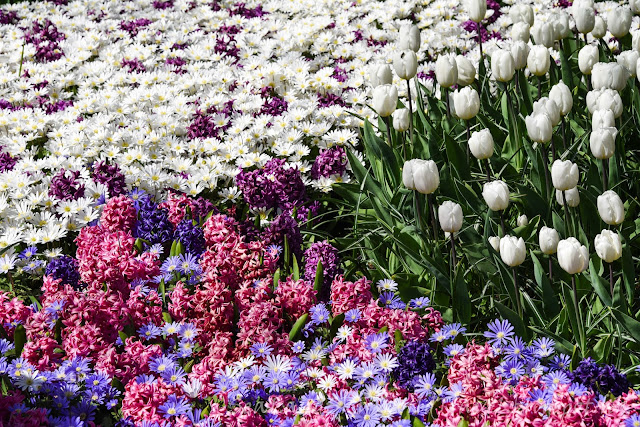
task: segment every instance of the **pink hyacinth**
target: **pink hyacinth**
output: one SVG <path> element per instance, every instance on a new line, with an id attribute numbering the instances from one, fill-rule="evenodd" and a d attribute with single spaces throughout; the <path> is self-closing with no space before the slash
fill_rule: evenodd
<path id="1" fill-rule="evenodd" d="M 103 211 L 100 220 L 100 225 L 105 229 L 109 231 L 123 231 L 131 234 L 132 229 L 136 222 L 137 213 L 132 200 L 128 197 L 123 195 L 109 199 Z"/>

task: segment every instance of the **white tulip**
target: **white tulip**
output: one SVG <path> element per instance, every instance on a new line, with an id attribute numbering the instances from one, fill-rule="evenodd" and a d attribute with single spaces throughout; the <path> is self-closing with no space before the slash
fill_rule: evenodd
<path id="1" fill-rule="evenodd" d="M 401 79 L 405 80 L 409 80 L 415 76 L 417 72 L 418 61 L 416 53 L 412 50 L 403 50 L 394 54 L 393 59 L 393 66 L 396 73 Z"/>
<path id="2" fill-rule="evenodd" d="M 619 118 L 622 114 L 623 108 L 622 99 L 617 91 L 610 89 L 602 89 L 598 91 L 590 91 L 586 97 L 587 107 L 591 114 L 598 110 L 605 110 L 610 109 L 613 113 L 615 118 Z"/>
<path id="3" fill-rule="evenodd" d="M 634 31 L 632 34 L 632 50 L 634 50 L 638 52 L 640 52 L 640 31 Z M 640 3 L 640 0 L 636 0 L 639 1 Z"/>
<path id="4" fill-rule="evenodd" d="M 630 51 L 625 51 L 619 54 L 616 59 L 619 64 L 625 67 L 629 76 L 632 78 L 636 77 L 638 59 L 639 59 L 640 55 L 638 51 L 632 50 L 628 50 Z"/>
<path id="5" fill-rule="evenodd" d="M 528 225 L 529 223 L 529 221 L 527 215 L 523 214 L 517 217 L 516 223 L 518 227 L 523 227 Z"/>
<path id="6" fill-rule="evenodd" d="M 621 38 L 628 34 L 631 25 L 632 15 L 630 8 L 625 6 L 619 6 L 614 9 L 610 10 L 607 15 L 607 24 L 609 32 L 616 38 Z"/>
<path id="7" fill-rule="evenodd" d="M 525 22 L 517 22 L 512 26 L 511 31 L 511 37 L 513 41 L 521 41 L 528 44 L 530 37 L 531 31 L 529 24 Z"/>
<path id="8" fill-rule="evenodd" d="M 468 120 L 476 116 L 480 107 L 480 101 L 479 96 L 476 90 L 470 87 L 464 87 L 464 88 L 453 91 L 452 97 L 454 102 L 454 109 L 456 116 L 464 120 Z"/>
<path id="9" fill-rule="evenodd" d="M 403 132 L 409 129 L 410 125 L 410 116 L 409 111 L 406 107 L 401 109 L 397 109 L 393 114 L 393 126 L 395 130 L 399 132 Z"/>
<path id="10" fill-rule="evenodd" d="M 514 60 L 515 70 L 521 70 L 527 66 L 527 61 L 530 48 L 526 42 L 518 40 L 514 42 L 511 46 L 510 51 Z"/>
<path id="11" fill-rule="evenodd" d="M 524 4 L 515 4 L 510 7 L 509 12 L 509 16 L 514 24 L 522 22 L 526 23 L 531 27 L 534 23 L 534 13 L 532 7 L 528 5 Z"/>
<path id="12" fill-rule="evenodd" d="M 604 261 L 608 263 L 611 263 L 618 259 L 622 256 L 622 247 L 620 235 L 616 232 L 604 229 L 595 237 L 594 244 L 597 255 Z"/>
<path id="13" fill-rule="evenodd" d="M 614 190 L 611 190 L 606 191 L 597 198 L 597 205 L 599 214 L 604 222 L 610 225 L 617 225 L 623 222 L 625 213 L 624 210 L 624 206 L 621 199 Z"/>
<path id="14" fill-rule="evenodd" d="M 640 14 L 640 0 L 630 0 L 629 3 L 631 10 L 635 15 Z"/>
<path id="15" fill-rule="evenodd" d="M 438 207 L 438 216 L 440 225 L 443 231 L 451 233 L 457 232 L 461 229 L 463 220 L 463 213 L 460 205 L 451 201 L 445 201 Z"/>
<path id="16" fill-rule="evenodd" d="M 579 180 L 579 170 L 577 165 L 568 160 L 564 161 L 557 159 L 552 165 L 551 172 L 553 185 L 556 190 L 565 191 L 575 187 Z"/>
<path id="17" fill-rule="evenodd" d="M 503 262 L 510 267 L 516 267 L 524 262 L 526 255 L 526 247 L 523 239 L 515 236 L 507 235 L 500 239 L 500 254 Z"/>
<path id="18" fill-rule="evenodd" d="M 555 127 L 560 121 L 560 110 L 557 104 L 552 100 L 546 97 L 541 97 L 538 101 L 534 102 L 533 107 L 533 111 L 532 115 L 544 114 L 548 116 L 550 120 L 553 127 Z"/>
<path id="19" fill-rule="evenodd" d="M 388 64 L 379 64 L 373 65 L 369 68 L 369 79 L 371 83 L 372 87 L 376 88 L 375 87 L 383 85 L 391 84 L 393 79 L 391 68 Z"/>
<path id="20" fill-rule="evenodd" d="M 615 127 L 601 127 L 593 130 L 590 136 L 590 148 L 594 157 L 600 159 L 608 159 L 613 156 L 615 149 L 615 140 L 618 132 Z"/>
<path id="21" fill-rule="evenodd" d="M 491 66 L 492 74 L 495 80 L 501 82 L 507 82 L 513 79 L 515 71 L 515 62 L 509 50 L 496 49 L 491 56 Z"/>
<path id="22" fill-rule="evenodd" d="M 398 40 L 398 50 L 411 50 L 415 52 L 418 52 L 421 42 L 421 36 L 420 29 L 415 25 L 408 24 L 404 25 L 400 28 Z"/>
<path id="23" fill-rule="evenodd" d="M 595 12 L 593 8 L 587 7 L 581 7 L 577 8 L 573 8 L 573 14 L 576 25 L 576 29 L 581 33 L 586 34 L 592 31 L 595 25 Z"/>
<path id="24" fill-rule="evenodd" d="M 601 110 L 597 110 L 593 112 L 592 121 L 592 130 L 594 130 L 605 127 L 615 127 L 615 117 L 613 111 L 609 109 L 603 109 Z"/>
<path id="25" fill-rule="evenodd" d="M 559 11 L 561 12 L 555 12 L 554 16 L 555 16 L 554 26 L 556 37 L 559 40 L 569 37 L 571 34 L 571 29 L 569 21 L 569 17 L 567 13 Z"/>
<path id="26" fill-rule="evenodd" d="M 572 11 L 579 8 L 595 8 L 595 1 L 593 0 L 574 0 L 571 7 Z"/>
<path id="27" fill-rule="evenodd" d="M 547 143 L 551 140 L 553 127 L 551 120 L 547 114 L 537 114 L 524 117 L 528 134 L 531 140 L 535 142 L 544 144 Z"/>
<path id="28" fill-rule="evenodd" d="M 565 191 L 556 190 L 556 200 L 559 205 L 564 206 L 563 199 L 563 193 L 569 207 L 576 207 L 580 204 L 580 199 L 579 192 L 577 186 L 573 188 Z"/>
<path id="29" fill-rule="evenodd" d="M 372 104 L 373 108 L 380 117 L 389 117 L 396 109 L 398 98 L 397 88 L 393 85 L 386 84 L 384 85 L 378 86 L 373 90 Z"/>
<path id="30" fill-rule="evenodd" d="M 470 20 L 477 23 L 481 22 L 485 17 L 487 10 L 487 4 L 486 0 L 465 0 L 464 2 L 465 10 L 468 14 Z"/>
<path id="31" fill-rule="evenodd" d="M 509 204 L 509 190 L 507 184 L 500 180 L 484 183 L 482 195 L 489 208 L 494 211 L 498 211 L 505 210 Z"/>
<path id="32" fill-rule="evenodd" d="M 474 157 L 481 160 L 490 158 L 493 154 L 494 148 L 494 142 L 491 134 L 489 129 L 484 129 L 480 131 L 476 131 L 472 133 L 469 139 L 469 144 L 470 150 Z"/>
<path id="33" fill-rule="evenodd" d="M 499 253 L 500 251 L 500 237 L 496 236 L 492 236 L 488 238 L 488 240 L 490 244 L 495 251 Z"/>
<path id="34" fill-rule="evenodd" d="M 475 81 L 476 75 L 476 71 L 475 67 L 472 62 L 462 55 L 457 55 L 456 60 L 458 75 L 457 82 L 458 86 L 463 87 L 471 85 Z"/>
<path id="35" fill-rule="evenodd" d="M 530 29 L 531 35 L 534 39 L 536 45 L 545 46 L 543 47 L 549 48 L 553 47 L 556 37 L 554 22 L 536 22 L 536 24 Z"/>
<path id="36" fill-rule="evenodd" d="M 598 48 L 594 45 L 585 45 L 579 52 L 578 57 L 579 70 L 583 73 L 581 74 L 590 75 L 595 64 L 599 63 L 599 55 Z"/>
<path id="37" fill-rule="evenodd" d="M 544 226 L 543 226 L 539 233 L 539 243 L 541 250 L 544 254 L 549 255 L 554 254 L 557 250 L 558 243 L 560 239 L 557 230 Z"/>
<path id="38" fill-rule="evenodd" d="M 559 241 L 557 248 L 557 255 L 559 264 L 563 270 L 570 274 L 575 274 L 580 273 L 586 270 L 589 264 L 589 253 L 586 247 L 579 242 L 576 238 L 570 236 L 570 238 Z"/>
<path id="39" fill-rule="evenodd" d="M 571 111 L 573 104 L 573 100 L 571 91 L 567 85 L 561 81 L 552 87 L 550 91 L 549 98 L 554 101 L 557 105 L 561 116 L 565 116 Z"/>
<path id="40" fill-rule="evenodd" d="M 537 76 L 541 76 L 545 75 L 548 71 L 550 67 L 550 55 L 548 50 L 545 46 L 537 45 L 531 48 L 528 55 L 527 60 L 527 66 L 529 70 L 532 74 Z"/>
<path id="41" fill-rule="evenodd" d="M 593 30 L 591 31 L 591 35 L 595 38 L 597 39 L 601 39 L 606 35 L 607 31 L 607 24 L 605 20 L 600 16 L 596 16 L 595 20 L 595 24 Z"/>
<path id="42" fill-rule="evenodd" d="M 406 188 L 420 192 L 422 194 L 432 194 L 438 187 L 440 182 L 439 177 L 439 172 L 437 166 L 433 160 L 413 159 L 405 162 L 403 169 L 403 182 Z"/>
<path id="43" fill-rule="evenodd" d="M 436 79 L 439 85 L 445 88 L 449 88 L 457 83 L 458 75 L 458 70 L 455 58 L 452 56 L 440 55 L 436 62 L 435 71 Z"/>
<path id="44" fill-rule="evenodd" d="M 592 82 L 593 90 L 606 89 L 611 89 L 619 91 L 623 90 L 627 83 L 629 76 L 627 69 L 622 64 L 610 62 L 612 63 L 595 63 L 592 69 Z"/>

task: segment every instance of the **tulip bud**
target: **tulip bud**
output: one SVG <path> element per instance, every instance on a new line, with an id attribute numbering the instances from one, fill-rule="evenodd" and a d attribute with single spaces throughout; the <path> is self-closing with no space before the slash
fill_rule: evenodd
<path id="1" fill-rule="evenodd" d="M 536 45 L 530 49 L 527 59 L 527 66 L 530 71 L 533 75 L 540 76 L 545 75 L 548 71 L 550 67 L 550 55 L 548 49 L 544 46 Z"/>
<path id="2" fill-rule="evenodd" d="M 409 129 L 410 125 L 410 118 L 409 111 L 406 107 L 401 109 L 397 109 L 393 114 L 393 126 L 395 130 L 399 132 L 403 132 Z"/>
<path id="3" fill-rule="evenodd" d="M 546 97 L 541 98 L 533 104 L 533 115 L 544 114 L 548 116 L 551 121 L 552 126 L 555 127 L 560 121 L 560 110 L 557 104 L 552 100 Z"/>
<path id="4" fill-rule="evenodd" d="M 464 87 L 464 88 L 453 91 L 452 97 L 454 101 L 454 107 L 456 116 L 464 120 L 468 120 L 476 116 L 480 107 L 480 103 L 479 96 L 476 90 L 470 87 Z"/>
<path id="5" fill-rule="evenodd" d="M 606 224 L 613 225 L 617 225 L 623 222 L 625 213 L 622 201 L 615 191 L 611 190 L 606 191 L 597 198 L 597 205 L 599 214 L 601 218 Z"/>
<path id="6" fill-rule="evenodd" d="M 578 62 L 580 71 L 585 75 L 590 75 L 595 64 L 599 63 L 599 55 L 598 48 L 593 45 L 586 45 L 579 51 L 578 58 Z"/>
<path id="7" fill-rule="evenodd" d="M 528 217 L 524 214 L 517 216 L 517 218 L 516 223 L 518 227 L 523 227 L 529 224 L 529 222 Z"/>
<path id="8" fill-rule="evenodd" d="M 536 114 L 532 115 L 526 116 L 525 120 L 527 131 L 531 140 L 538 143 L 548 143 L 551 139 L 553 126 L 551 120 L 547 114 Z"/>
<path id="9" fill-rule="evenodd" d="M 452 86 L 457 83 L 458 75 L 458 71 L 456 61 L 454 57 L 442 55 L 443 56 L 439 56 L 436 62 L 435 71 L 436 79 L 438 83 L 441 87 L 448 88 Z"/>
<path id="10" fill-rule="evenodd" d="M 613 112 L 609 109 L 604 110 L 598 110 L 594 111 L 592 118 L 592 130 L 595 130 L 601 128 L 615 127 L 615 118 Z"/>
<path id="11" fill-rule="evenodd" d="M 511 46 L 510 51 L 514 60 L 515 70 L 521 70 L 527 66 L 527 62 L 529 51 L 529 47 L 527 43 L 523 41 L 515 41 Z"/>
<path id="12" fill-rule="evenodd" d="M 555 102 L 559 109 L 560 116 L 566 116 L 570 111 L 573 105 L 573 100 L 572 96 L 571 91 L 568 87 L 564 82 L 560 81 L 560 82 L 552 87 L 550 91 L 549 98 Z"/>
<path id="13" fill-rule="evenodd" d="M 460 230 L 462 226 L 463 216 L 462 210 L 460 205 L 451 201 L 446 201 L 441 205 L 439 206 L 438 211 L 439 222 L 443 231 L 451 233 L 454 233 Z"/>
<path id="14" fill-rule="evenodd" d="M 596 253 L 602 260 L 608 263 L 611 263 L 618 259 L 622 256 L 622 247 L 620 235 L 616 232 L 610 230 L 604 229 L 601 233 L 596 236 L 594 242 Z"/>
<path id="15" fill-rule="evenodd" d="M 615 149 L 615 141 L 618 130 L 614 127 L 601 127 L 593 130 L 590 136 L 590 148 L 594 157 L 600 159 L 608 159 L 613 156 Z"/>
<path id="16" fill-rule="evenodd" d="M 605 110 L 610 109 L 613 113 L 615 118 L 619 118 L 622 114 L 623 108 L 622 100 L 618 92 L 611 89 L 603 89 L 598 91 L 592 91 L 588 92 L 586 97 L 587 107 L 592 114 L 598 110 Z"/>
<path id="17" fill-rule="evenodd" d="M 508 82 L 513 78 L 515 71 L 515 63 L 510 51 L 506 50 L 496 49 L 491 56 L 491 68 L 494 79 L 500 82 Z"/>
<path id="18" fill-rule="evenodd" d="M 563 199 L 563 193 L 569 207 L 576 207 L 580 204 L 580 199 L 579 192 L 577 186 L 573 188 L 565 191 L 564 192 L 560 190 L 556 190 L 556 200 L 559 205 L 564 206 Z"/>
<path id="19" fill-rule="evenodd" d="M 554 26 L 556 37 L 559 40 L 569 37 L 571 35 L 571 31 L 568 14 L 564 12 L 556 12 L 555 16 Z"/>
<path id="20" fill-rule="evenodd" d="M 592 29 L 591 34 L 594 38 L 598 39 L 601 39 L 606 35 L 607 31 L 607 24 L 604 19 L 600 16 L 596 16 L 595 20 L 595 24 L 593 30 Z"/>
<path id="21" fill-rule="evenodd" d="M 553 185 L 556 190 L 565 191 L 570 189 L 576 187 L 579 179 L 579 170 L 577 165 L 568 160 L 564 161 L 557 159 L 552 165 L 551 172 Z"/>
<path id="22" fill-rule="evenodd" d="M 607 15 L 607 23 L 609 32 L 616 38 L 621 38 L 628 34 L 631 26 L 632 14 L 630 8 L 625 6 L 619 6 L 610 11 Z"/>
<path id="23" fill-rule="evenodd" d="M 456 58 L 457 69 L 458 73 L 457 82 L 458 86 L 463 87 L 471 85 L 475 80 L 476 74 L 476 70 L 472 62 L 462 55 L 458 55 Z"/>
<path id="24" fill-rule="evenodd" d="M 373 108 L 380 117 L 389 117 L 396 109 L 398 98 L 397 88 L 393 85 L 385 84 L 386 85 L 377 86 L 373 92 L 373 101 L 372 99 Z"/>
<path id="25" fill-rule="evenodd" d="M 580 7 L 576 8 L 573 8 L 573 14 L 578 32 L 586 34 L 592 31 L 595 25 L 595 12 L 593 8 L 587 7 Z"/>
<path id="26" fill-rule="evenodd" d="M 593 90 L 605 89 L 611 89 L 619 91 L 623 90 L 627 83 L 629 77 L 627 69 L 618 63 L 595 63 L 592 69 L 592 82 Z"/>
<path id="27" fill-rule="evenodd" d="M 484 183 L 482 195 L 489 208 L 493 211 L 498 211 L 505 210 L 509 204 L 509 190 L 507 184 L 500 180 Z"/>
<path id="28" fill-rule="evenodd" d="M 372 87 L 377 87 L 383 85 L 391 84 L 393 79 L 392 75 L 391 68 L 388 64 L 378 64 L 370 67 L 369 72 L 369 77 Z"/>
<path id="29" fill-rule="evenodd" d="M 523 239 L 514 236 L 506 235 L 500 239 L 500 254 L 503 262 L 510 267 L 516 267 L 524 262 L 526 255 L 526 247 Z"/>
<path id="30" fill-rule="evenodd" d="M 632 50 L 628 50 L 630 51 L 625 51 L 619 54 L 616 59 L 617 59 L 618 64 L 622 65 L 626 70 L 628 74 L 631 78 L 635 78 L 636 74 L 638 59 L 640 56 L 638 51 Z"/>
<path id="31" fill-rule="evenodd" d="M 408 80 L 412 78 L 416 75 L 418 66 L 416 53 L 412 50 L 403 50 L 405 51 L 395 52 L 393 59 L 393 66 L 396 73 L 401 79 Z"/>
<path id="32" fill-rule="evenodd" d="M 495 251 L 499 253 L 500 251 L 500 237 L 496 236 L 492 236 L 488 238 L 488 240 L 490 244 Z"/>
<path id="33" fill-rule="evenodd" d="M 631 0 L 629 1 L 629 5 L 630 7 L 632 12 L 637 15 L 640 14 L 640 0 Z"/>
<path id="34" fill-rule="evenodd" d="M 553 22 L 537 22 L 531 29 L 531 34 L 535 41 L 536 45 L 540 45 L 549 48 L 553 47 L 554 43 L 556 39 L 555 27 Z"/>
<path id="35" fill-rule="evenodd" d="M 570 236 L 570 238 L 559 241 L 557 248 L 558 261 L 562 269 L 571 274 L 575 274 L 580 273 L 586 270 L 589 264 L 589 253 L 586 247 L 579 242 L 576 238 Z"/>
<path id="36" fill-rule="evenodd" d="M 534 23 L 534 15 L 533 10 L 530 5 L 520 4 L 515 4 L 510 7 L 509 12 L 509 16 L 514 24 L 522 22 L 526 23 L 531 27 Z"/>
<path id="37" fill-rule="evenodd" d="M 487 10 L 487 4 L 486 0 L 465 0 L 464 5 L 465 3 L 465 9 L 468 14 L 471 21 L 478 23 L 482 21 L 485 17 Z"/>
<path id="38" fill-rule="evenodd" d="M 512 26 L 511 31 L 511 37 L 513 41 L 521 41 L 528 44 L 530 37 L 530 27 L 528 23 L 524 22 L 517 22 Z"/>
<path id="39" fill-rule="evenodd" d="M 403 169 L 403 182 L 406 188 L 413 190 L 416 190 L 422 194 L 432 194 L 438 187 L 440 182 L 438 168 L 434 161 L 430 160 L 414 159 L 405 162 Z"/>
<path id="40" fill-rule="evenodd" d="M 631 47 L 632 45 L 632 50 L 634 50 L 638 52 L 640 52 L 640 32 L 638 31 L 636 31 L 632 33 L 632 42 Z M 640 0 L 638 0 L 639 1 L 640 3 Z"/>
<path id="41" fill-rule="evenodd" d="M 484 129 L 480 131 L 476 131 L 472 133 L 469 139 L 469 144 L 470 150 L 474 157 L 481 160 L 490 158 L 493 154 L 494 148 L 494 142 L 491 134 L 489 129 Z"/>
<path id="42" fill-rule="evenodd" d="M 421 34 L 419 28 L 415 25 L 406 24 L 408 25 L 404 25 L 400 28 L 398 40 L 398 49 L 402 51 L 403 50 L 411 50 L 415 52 L 418 52 L 421 42 Z"/>
<path id="43" fill-rule="evenodd" d="M 553 254 L 556 252 L 559 240 L 559 235 L 556 229 L 543 226 L 539 233 L 539 243 L 541 250 L 544 254 L 549 255 Z"/>

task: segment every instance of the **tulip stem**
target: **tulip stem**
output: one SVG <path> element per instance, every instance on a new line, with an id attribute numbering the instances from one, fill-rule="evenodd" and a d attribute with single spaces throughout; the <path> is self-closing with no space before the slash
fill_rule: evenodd
<path id="1" fill-rule="evenodd" d="M 433 198 L 432 194 L 428 194 L 427 197 L 427 202 L 428 206 L 429 214 L 431 217 L 433 230 L 433 234 L 434 240 L 438 239 L 437 231 L 436 218 L 435 210 L 435 206 L 433 203 Z"/>
<path id="2" fill-rule="evenodd" d="M 574 308 L 576 317 L 578 319 L 577 323 L 578 331 L 580 338 L 580 342 L 583 343 L 584 341 L 584 334 L 582 325 L 580 320 L 582 317 L 580 314 L 578 299 L 577 289 L 575 280 L 575 276 L 573 273 L 571 276 Z M 585 349 L 581 349 L 583 353 Z"/>
<path id="3" fill-rule="evenodd" d="M 552 285 L 553 282 L 553 266 L 552 257 L 553 256 L 549 255 L 548 263 L 549 267 L 549 280 Z"/>
<path id="4" fill-rule="evenodd" d="M 569 237 L 570 233 L 569 234 L 570 218 L 567 204 L 566 195 L 566 191 L 561 191 L 562 194 L 563 206 L 565 214 L 565 220 L 566 224 L 565 227 L 566 237 Z"/>
<path id="5" fill-rule="evenodd" d="M 466 130 L 467 144 L 466 151 L 467 163 L 469 166 L 470 156 L 470 147 L 469 143 L 470 139 L 470 127 L 469 120 L 465 120 L 466 126 Z"/>
<path id="6" fill-rule="evenodd" d="M 444 91 L 446 106 L 446 111 L 448 120 L 450 117 L 450 107 L 449 92 L 448 94 L 449 89 L 445 87 Z"/>
<path id="7" fill-rule="evenodd" d="M 614 293 L 614 283 L 613 272 L 612 263 L 608 263 L 609 272 L 609 276 L 610 288 L 611 296 L 613 299 Z"/>
<path id="8" fill-rule="evenodd" d="M 542 94 L 542 79 L 539 75 L 538 77 L 538 99 L 540 99 Z"/>
<path id="9" fill-rule="evenodd" d="M 487 182 L 490 182 L 491 178 L 490 169 L 490 164 L 489 159 L 486 159 L 486 172 Z"/>
<path id="10" fill-rule="evenodd" d="M 417 220 L 419 230 L 422 230 L 422 221 L 420 207 L 419 197 L 419 193 L 415 190 L 414 191 L 414 202 L 415 212 Z"/>
<path id="11" fill-rule="evenodd" d="M 602 171 L 603 187 L 603 191 L 607 191 L 608 183 L 608 159 L 602 159 Z"/>
<path id="12" fill-rule="evenodd" d="M 566 150 L 566 139 L 565 122 L 564 117 L 561 117 L 561 124 L 562 136 L 563 150 L 567 151 Z M 554 162 L 555 160 L 555 154 L 554 156 Z"/>
<path id="13" fill-rule="evenodd" d="M 500 217 L 502 234 L 503 235 L 499 237 L 504 237 L 506 234 L 506 230 L 504 218 L 504 210 L 501 210 L 500 213 Z"/>
<path id="14" fill-rule="evenodd" d="M 413 136 L 414 132 L 413 127 L 413 115 L 412 102 L 411 91 L 410 80 L 407 80 L 408 107 L 409 109 L 409 143 L 410 147 L 413 147 Z M 404 139 L 403 141 L 403 151 L 405 155 L 404 159 L 405 159 L 406 162 L 406 152 L 404 146 Z"/>
<path id="15" fill-rule="evenodd" d="M 387 116 L 385 119 L 386 124 L 386 128 L 389 146 L 392 147 L 393 147 L 392 139 L 391 134 L 392 121 L 391 116 Z"/>
<path id="16" fill-rule="evenodd" d="M 550 196 L 550 190 L 549 173 L 548 154 L 548 150 L 543 144 L 542 152 L 542 156 L 544 167 L 544 172 L 547 196 Z"/>
<path id="17" fill-rule="evenodd" d="M 590 75 L 585 75 L 585 79 L 587 88 L 587 92 L 590 92 L 592 88 L 591 84 Z"/>
<path id="18" fill-rule="evenodd" d="M 456 253 L 455 244 L 455 239 L 453 231 L 452 233 L 450 233 L 451 244 L 452 252 L 452 267 L 455 275 L 455 270 L 457 263 Z"/>
<path id="19" fill-rule="evenodd" d="M 519 289 L 517 282 L 517 280 L 516 267 L 512 267 L 512 271 L 514 286 L 516 301 L 517 309 L 519 317 L 522 319 L 523 315 L 523 311 L 521 301 Z"/>

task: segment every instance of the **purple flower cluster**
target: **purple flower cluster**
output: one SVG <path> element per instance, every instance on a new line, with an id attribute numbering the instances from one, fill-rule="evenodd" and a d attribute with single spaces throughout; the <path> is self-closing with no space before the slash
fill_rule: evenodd
<path id="1" fill-rule="evenodd" d="M 339 272 L 339 265 L 338 250 L 326 241 L 313 243 L 304 253 L 306 261 L 305 266 L 305 279 L 313 284 L 315 279 L 318 262 L 321 262 L 323 269 L 323 284 L 318 297 L 320 301 L 327 301 L 329 298 L 331 284 L 334 278 Z"/>
<path id="2" fill-rule="evenodd" d="M 46 115 L 50 115 L 53 114 L 57 112 L 61 112 L 67 109 L 68 107 L 73 106 L 73 101 L 71 100 L 59 100 L 54 102 L 45 104 L 44 106 Z"/>
<path id="3" fill-rule="evenodd" d="M 139 30 L 151 24 L 154 21 L 144 18 L 134 19 L 136 20 L 126 21 L 122 21 L 120 24 L 120 28 L 125 31 L 129 33 L 130 37 L 135 37 L 138 33 Z"/>
<path id="4" fill-rule="evenodd" d="M 306 193 L 305 186 L 301 178 L 300 171 L 296 168 L 285 168 L 285 159 L 272 159 L 261 169 L 250 171 L 242 170 L 236 177 L 236 183 L 243 194 L 245 200 L 252 208 L 279 208 L 283 210 L 289 209 L 305 201 L 306 197 Z"/>
<path id="5" fill-rule="evenodd" d="M 272 88 L 268 87 L 265 87 L 261 89 L 260 93 L 264 101 L 263 105 L 259 112 L 255 113 L 255 116 L 267 114 L 273 116 L 279 116 L 283 113 L 288 110 L 288 104 L 285 100 L 281 98 L 274 92 Z"/>
<path id="6" fill-rule="evenodd" d="M 222 105 L 224 106 L 220 109 L 215 106 L 210 107 L 204 112 L 200 110 L 195 111 L 193 122 L 187 127 L 189 139 L 204 138 L 210 138 L 212 137 L 219 138 L 220 133 L 228 129 L 231 125 L 230 121 L 226 124 L 222 126 L 216 125 L 213 120 L 212 115 L 221 114 L 228 118 L 234 113 L 233 100 L 229 100 Z"/>
<path id="7" fill-rule="evenodd" d="M 183 67 L 186 63 L 186 62 L 183 58 L 179 57 L 175 57 L 173 58 L 168 58 L 165 63 L 171 67 L 172 71 L 176 73 L 177 74 L 182 74 L 186 73 L 186 71 Z"/>
<path id="8" fill-rule="evenodd" d="M 296 218 L 299 222 L 304 223 L 308 221 L 311 223 L 318 214 L 322 205 L 318 200 L 311 202 L 308 206 L 306 205 L 298 206 L 296 214 Z"/>
<path id="9" fill-rule="evenodd" d="M 173 227 L 168 217 L 168 213 L 166 209 L 160 208 L 153 202 L 149 196 L 143 196 L 138 202 L 138 219 L 135 232 L 135 236 L 148 241 L 150 245 L 154 244 L 167 242 L 173 238 Z"/>
<path id="10" fill-rule="evenodd" d="M 115 197 L 126 193 L 126 182 L 125 177 L 117 164 L 111 165 L 103 161 L 96 163 L 93 167 L 93 181 L 106 185 L 108 189 L 110 197 Z"/>
<path id="11" fill-rule="evenodd" d="M 499 32 L 495 31 L 490 33 L 487 30 L 484 25 L 479 25 L 473 21 L 469 20 L 462 24 L 463 29 L 468 32 L 478 32 L 483 42 L 485 42 L 493 38 L 501 40 L 501 36 Z"/>
<path id="12" fill-rule="evenodd" d="M 16 12 L 14 11 L 7 11 L 0 9 L 0 24 L 3 25 L 16 24 L 19 20 L 19 19 Z"/>
<path id="13" fill-rule="evenodd" d="M 615 396 L 619 396 L 629 390 L 630 384 L 626 376 L 618 371 L 613 365 L 598 366 L 592 358 L 586 358 L 580 362 L 577 368 L 570 373 L 571 380 L 579 383 L 589 388 L 596 393 L 600 393 L 605 395 L 610 392 Z"/>
<path id="14" fill-rule="evenodd" d="M 284 238 L 286 236 L 289 247 L 292 253 L 296 255 L 297 259 L 302 259 L 302 253 L 301 249 L 302 245 L 302 237 L 299 226 L 293 217 L 288 212 L 284 212 L 276 217 L 275 220 L 270 223 L 263 235 L 263 239 L 267 245 L 264 246 L 275 245 L 284 247 Z"/>
<path id="15" fill-rule="evenodd" d="M 129 73 L 141 73 L 146 71 L 146 67 L 144 65 L 138 58 L 135 58 L 130 60 L 124 59 L 121 62 L 122 67 L 126 67 L 127 68 Z"/>
<path id="16" fill-rule="evenodd" d="M 172 0 L 168 0 L 164 1 L 160 0 L 154 0 L 152 4 L 155 9 L 161 10 L 165 10 L 174 6 L 174 1 Z"/>
<path id="17" fill-rule="evenodd" d="M 24 37 L 26 43 L 32 44 L 36 48 L 35 59 L 39 62 L 48 62 L 58 60 L 64 55 L 58 43 L 66 38 L 48 18 L 41 24 L 35 20 L 32 24 L 32 28 L 26 31 Z"/>
<path id="18" fill-rule="evenodd" d="M 324 177 L 329 177 L 333 175 L 341 175 L 345 172 L 347 165 L 346 153 L 343 147 L 336 146 L 323 151 L 317 156 L 311 169 L 311 175 L 313 179 L 318 179 Z"/>
<path id="19" fill-rule="evenodd" d="M 80 171 L 68 171 L 62 168 L 51 180 L 48 196 L 67 201 L 70 200 L 76 200 L 81 197 L 84 197 L 85 193 L 85 186 L 79 179 L 80 175 Z"/>
<path id="20" fill-rule="evenodd" d="M 236 62 L 239 60 L 239 54 L 240 50 L 236 45 L 234 36 L 240 32 L 240 28 L 231 24 L 230 26 L 222 25 L 218 31 L 220 35 L 216 37 L 216 45 L 214 46 L 214 50 L 216 53 L 223 54 L 229 57 L 235 58 Z"/>
<path id="21" fill-rule="evenodd" d="M 175 239 L 180 242 L 181 242 L 185 249 L 186 253 L 199 257 L 205 250 L 205 241 L 203 229 L 196 224 L 195 225 L 191 219 L 185 219 L 176 226 L 175 235 Z"/>
<path id="22" fill-rule="evenodd" d="M 228 10 L 230 15 L 240 15 L 248 19 L 252 18 L 261 17 L 268 13 L 263 10 L 261 4 L 254 8 L 247 8 L 245 3 L 237 3 L 232 7 L 225 6 L 220 4 L 221 2 L 217 0 L 212 1 L 214 2 L 209 3 L 209 7 L 214 11 L 219 11 L 223 9 Z"/>
<path id="23" fill-rule="evenodd" d="M 434 370 L 436 366 L 428 343 L 417 341 L 408 341 L 398 354 L 398 365 L 393 372 L 396 379 L 401 386 L 413 391 L 416 382 L 420 376 L 430 373 Z"/>
<path id="24" fill-rule="evenodd" d="M 219 213 L 218 209 L 214 206 L 212 202 L 204 197 L 198 197 L 192 201 L 193 208 L 191 213 L 194 220 L 199 221 L 204 218 L 210 213 L 212 212 L 215 214 Z"/>
<path id="25" fill-rule="evenodd" d="M 3 172 L 13 170 L 18 160 L 18 158 L 12 157 L 9 153 L 5 152 L 1 152 L 0 155 L 0 172 Z"/>
<path id="26" fill-rule="evenodd" d="M 76 259 L 69 256 L 64 255 L 52 259 L 47 265 L 45 269 L 45 274 L 54 278 L 55 279 L 61 279 L 63 284 L 68 284 L 77 289 L 81 277 L 78 271 L 78 263 Z"/>
<path id="27" fill-rule="evenodd" d="M 327 92 L 323 94 L 321 93 L 317 93 L 318 101 L 318 106 L 321 108 L 325 108 L 330 107 L 334 105 L 337 105 L 345 108 L 346 104 L 342 98 L 338 95 Z"/>

